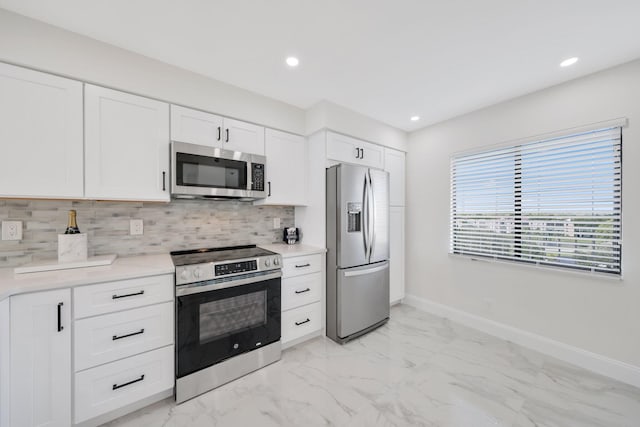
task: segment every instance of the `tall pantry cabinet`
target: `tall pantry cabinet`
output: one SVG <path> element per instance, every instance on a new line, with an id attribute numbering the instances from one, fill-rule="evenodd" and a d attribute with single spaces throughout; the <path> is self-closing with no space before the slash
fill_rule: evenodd
<path id="1" fill-rule="evenodd" d="M 392 304 L 401 301 L 405 295 L 405 200 L 405 153 L 400 151 L 384 147 L 385 169 L 390 175 L 390 301 Z"/>

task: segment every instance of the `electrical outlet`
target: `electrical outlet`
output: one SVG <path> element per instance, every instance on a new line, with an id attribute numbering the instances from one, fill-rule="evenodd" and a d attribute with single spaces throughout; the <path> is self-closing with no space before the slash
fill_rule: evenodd
<path id="1" fill-rule="evenodd" d="M 143 235 L 143 220 L 141 219 L 131 219 L 130 222 L 130 235 Z"/>
<path id="2" fill-rule="evenodd" d="M 22 240 L 22 221 L 2 221 L 2 240 L 11 241 L 17 241 Z"/>
<path id="3" fill-rule="evenodd" d="M 274 218 L 273 221 L 273 228 L 275 229 L 279 229 L 281 226 L 281 219 L 279 218 Z"/>

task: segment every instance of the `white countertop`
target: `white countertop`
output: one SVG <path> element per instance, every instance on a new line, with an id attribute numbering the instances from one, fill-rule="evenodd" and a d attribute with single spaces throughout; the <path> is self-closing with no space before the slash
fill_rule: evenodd
<path id="1" fill-rule="evenodd" d="M 42 291 L 127 279 L 165 274 L 171 274 L 175 272 L 175 268 L 169 254 L 159 254 L 117 258 L 112 265 L 33 273 L 15 274 L 13 268 L 0 268 L 0 301 L 10 296 L 29 292 Z"/>
<path id="2" fill-rule="evenodd" d="M 281 254 L 283 258 L 308 255 L 315 254 L 321 254 L 326 252 L 326 249 L 324 248 L 300 244 L 289 245 L 285 243 L 278 243 L 272 244 L 259 245 L 261 248 L 275 252 Z"/>

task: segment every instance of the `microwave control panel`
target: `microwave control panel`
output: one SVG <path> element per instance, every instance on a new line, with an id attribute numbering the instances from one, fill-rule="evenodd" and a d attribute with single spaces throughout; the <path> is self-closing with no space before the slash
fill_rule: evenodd
<path id="1" fill-rule="evenodd" d="M 252 170 L 252 184 L 251 189 L 255 191 L 264 191 L 264 164 L 253 163 L 251 164 Z"/>

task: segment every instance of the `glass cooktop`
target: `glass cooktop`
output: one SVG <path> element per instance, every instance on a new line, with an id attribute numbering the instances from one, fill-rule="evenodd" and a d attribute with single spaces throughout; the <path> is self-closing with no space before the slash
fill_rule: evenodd
<path id="1" fill-rule="evenodd" d="M 180 266 L 203 263 L 227 261 L 231 261 L 248 258 L 253 258 L 263 256 L 275 255 L 274 252 L 259 248 L 254 245 L 247 245 L 243 246 L 237 246 L 214 248 L 206 248 L 191 250 L 175 251 L 170 253 L 175 266 Z"/>

